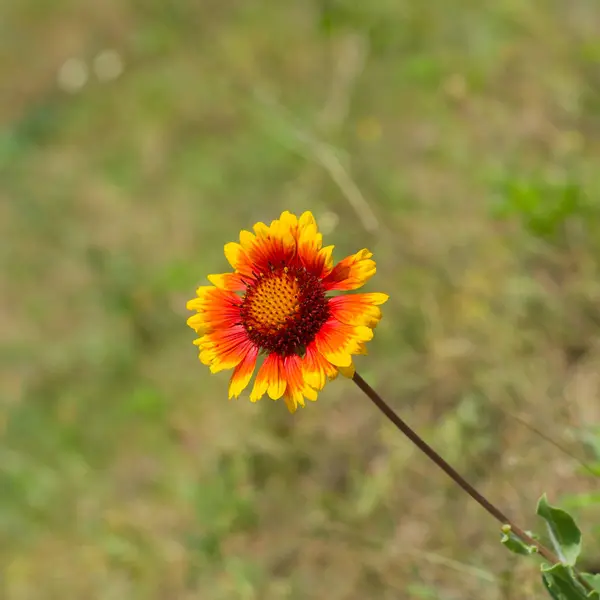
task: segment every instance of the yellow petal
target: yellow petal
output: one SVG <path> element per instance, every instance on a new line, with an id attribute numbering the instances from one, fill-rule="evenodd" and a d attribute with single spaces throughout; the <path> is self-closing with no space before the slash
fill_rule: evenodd
<path id="1" fill-rule="evenodd" d="M 227 273 L 223 274 L 212 274 L 207 276 L 208 280 L 216 286 L 217 288 L 228 291 L 239 291 L 245 289 L 245 286 L 240 275 L 236 273 Z"/>
<path id="2" fill-rule="evenodd" d="M 309 225 L 313 225 L 316 229 L 317 225 L 316 221 L 311 211 L 305 211 L 301 216 L 299 220 L 299 226 L 301 229 L 306 227 Z"/>
<path id="3" fill-rule="evenodd" d="M 358 326 L 354 328 L 357 341 L 360 342 L 366 342 L 372 340 L 374 335 L 373 331 L 371 328 L 364 326 Z"/>
<path id="4" fill-rule="evenodd" d="M 324 266 L 324 276 L 330 273 L 333 267 L 333 251 L 335 247 L 334 245 L 331 245 L 321 249 L 319 252 L 320 257 L 323 262 Z"/>
<path id="5" fill-rule="evenodd" d="M 263 238 L 268 236 L 270 232 L 270 228 L 265 224 L 262 222 L 257 222 L 254 226 L 253 228 L 258 238 Z"/>
<path id="6" fill-rule="evenodd" d="M 373 329 L 381 319 L 381 311 L 376 304 L 382 304 L 387 299 L 387 295 L 373 293 L 371 294 L 351 294 L 330 298 L 329 303 L 331 314 L 334 318 L 345 324 L 366 326 Z"/>
<path id="7" fill-rule="evenodd" d="M 237 268 L 244 256 L 244 252 L 242 246 L 235 242 L 228 242 L 224 247 L 224 253 L 226 258 L 232 267 L 232 268 L 237 269 Z"/>
<path id="8" fill-rule="evenodd" d="M 263 380 L 261 381 L 255 380 L 253 388 L 250 395 L 250 402 L 256 402 L 261 399 L 263 395 L 267 392 L 268 386 L 268 381 Z"/>
<path id="9" fill-rule="evenodd" d="M 355 353 L 355 354 L 362 355 L 368 355 L 368 351 L 365 344 L 361 342 L 362 343 L 357 344 L 357 349 Z"/>
<path id="10" fill-rule="evenodd" d="M 376 271 L 376 266 L 375 261 L 371 260 L 372 254 L 368 249 L 363 249 L 355 254 L 345 258 L 336 265 L 328 276 L 323 281 L 324 288 L 327 290 L 353 290 L 362 287 L 370 277 L 374 275 Z"/>
<path id="11" fill-rule="evenodd" d="M 188 318 L 186 322 L 189 327 L 193 329 L 197 332 L 207 332 L 208 329 L 210 329 L 210 324 L 206 320 L 205 316 L 201 313 L 197 313 Z"/>
<path id="12" fill-rule="evenodd" d="M 339 350 L 333 350 L 326 348 L 319 347 L 319 350 L 325 357 L 330 363 L 337 367 L 348 367 L 352 363 L 352 359 L 350 354 L 346 351 L 341 349 Z"/>
<path id="13" fill-rule="evenodd" d="M 249 351 L 244 359 L 235 369 L 230 380 L 229 391 L 229 398 L 238 397 L 247 386 L 252 376 L 255 369 L 258 352 L 258 348 L 256 347 Z"/>
<path id="14" fill-rule="evenodd" d="M 197 288 L 196 293 L 197 297 L 190 300 L 186 303 L 186 308 L 189 310 L 198 310 L 203 307 L 205 302 L 208 295 L 216 289 L 214 286 L 201 286 Z"/>
<path id="15" fill-rule="evenodd" d="M 308 385 L 303 388 L 303 394 L 308 400 L 312 401 L 316 401 L 318 396 L 318 394 L 317 390 L 313 389 Z"/>
<path id="16" fill-rule="evenodd" d="M 256 236 L 249 231 L 243 229 L 240 233 L 240 243 L 243 248 L 247 250 L 252 247 L 256 240 Z"/>
<path id="17" fill-rule="evenodd" d="M 304 370 L 304 376 L 307 384 L 313 388 L 320 390 L 325 386 L 327 380 L 324 371 L 320 369 L 317 369 L 309 371 Z"/>
<path id="18" fill-rule="evenodd" d="M 279 220 L 286 226 L 287 226 L 290 232 L 295 232 L 298 226 L 298 220 L 296 216 L 288 211 L 282 212 Z"/>
<path id="19" fill-rule="evenodd" d="M 354 376 L 355 372 L 355 368 L 353 363 L 351 362 L 350 366 L 346 367 L 339 367 L 339 372 L 344 376 L 351 379 Z"/>
<path id="20" fill-rule="evenodd" d="M 389 295 L 384 293 L 366 293 L 362 295 L 367 298 L 370 303 L 376 305 L 381 305 L 385 303 L 389 299 Z"/>
<path id="21" fill-rule="evenodd" d="M 287 383 L 283 371 L 283 365 L 281 360 L 276 360 L 276 366 L 272 373 L 267 393 L 270 398 L 274 400 L 281 398 L 285 391 Z"/>
<path id="22" fill-rule="evenodd" d="M 295 413 L 297 409 L 297 404 L 295 400 L 295 399 L 290 396 L 286 395 L 284 398 L 284 400 L 288 409 L 291 414 Z"/>
<path id="23" fill-rule="evenodd" d="M 278 365 L 279 357 L 271 353 L 265 360 L 258 372 L 253 389 L 250 395 L 250 401 L 255 402 L 261 398 L 269 389 L 273 382 L 274 382 L 278 379 L 279 371 Z"/>

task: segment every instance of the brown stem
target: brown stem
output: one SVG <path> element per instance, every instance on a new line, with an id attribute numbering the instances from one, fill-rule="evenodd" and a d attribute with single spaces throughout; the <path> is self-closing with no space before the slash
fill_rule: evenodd
<path id="1" fill-rule="evenodd" d="M 540 555 L 553 565 L 561 562 L 560 558 L 553 552 L 538 541 L 534 539 L 522 529 L 516 525 L 500 510 L 483 496 L 470 484 L 408 425 L 403 421 L 379 395 L 359 374 L 355 373 L 352 379 L 356 384 L 394 425 L 405 435 L 426 455 L 435 463 L 458 485 L 490 514 L 503 525 L 508 525 L 513 533 L 520 539 L 527 544 L 535 547 Z M 581 582 L 585 585 L 587 589 L 591 589 L 585 580 L 580 578 Z"/>

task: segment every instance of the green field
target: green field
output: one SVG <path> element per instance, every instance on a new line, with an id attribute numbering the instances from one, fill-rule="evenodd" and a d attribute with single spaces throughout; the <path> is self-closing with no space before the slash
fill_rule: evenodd
<path id="1" fill-rule="evenodd" d="M 534 514 L 536 499 L 545 491 L 553 503 L 574 509 L 586 535 L 586 561 L 600 560 L 600 503 L 597 480 L 580 463 L 600 465 L 600 7 L 597 0 L 477 1 L 305 0 L 301 2 L 66 0 L 4 0 L 0 5 L 0 357 L 0 597 L 4 600 L 360 600 L 367 599 L 512 600 L 542 597 L 537 563 L 512 556 L 499 544 L 499 525 L 411 446 L 348 380 L 336 380 L 305 408 L 290 416 L 283 402 L 227 401 L 227 373 L 212 375 L 198 360 L 184 305 L 208 274 L 228 270 L 222 247 L 256 222 L 274 220 L 282 210 L 313 211 L 338 259 L 367 246 L 374 252 L 379 271 L 366 288 L 391 295 L 368 355 L 356 360 L 359 372 L 449 461 L 526 529 L 542 529 Z"/>

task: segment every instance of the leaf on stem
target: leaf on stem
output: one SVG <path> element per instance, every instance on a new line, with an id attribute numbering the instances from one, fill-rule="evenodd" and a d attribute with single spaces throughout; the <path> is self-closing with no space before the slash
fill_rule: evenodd
<path id="1" fill-rule="evenodd" d="M 500 542 L 510 551 L 519 555 L 530 555 L 538 552 L 538 547 L 526 543 L 513 533 L 510 525 L 504 525 L 502 528 L 503 535 Z"/>
<path id="2" fill-rule="evenodd" d="M 569 566 L 574 566 L 581 551 L 581 533 L 574 520 L 567 512 L 561 509 L 551 506 L 547 501 L 545 493 L 539 500 L 536 513 L 545 520 L 547 525 L 550 537 L 555 550 L 563 563 Z"/>
<path id="3" fill-rule="evenodd" d="M 578 579 L 572 567 L 561 563 L 550 566 L 548 565 L 542 565 L 542 581 L 547 591 L 554 600 L 587 600 L 591 598 L 598 600 L 599 597 L 597 592 L 588 592 Z"/>

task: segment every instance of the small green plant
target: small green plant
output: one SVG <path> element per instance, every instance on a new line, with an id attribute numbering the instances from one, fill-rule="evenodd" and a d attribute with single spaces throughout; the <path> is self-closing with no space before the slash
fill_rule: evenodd
<path id="1" fill-rule="evenodd" d="M 526 231 L 535 237 L 550 240 L 557 236 L 566 222 L 570 219 L 583 216 L 588 212 L 589 206 L 581 184 L 575 177 L 569 174 L 558 176 L 514 176 L 502 175 L 495 183 L 495 199 L 491 213 L 499 219 L 516 219 Z"/>
<path id="2" fill-rule="evenodd" d="M 550 505 L 544 494 L 538 502 L 537 513 L 545 522 L 550 540 L 558 561 L 553 564 L 546 562 L 542 563 L 541 570 L 542 583 L 550 596 L 555 600 L 580 600 L 592 598 L 600 599 L 600 576 L 581 572 L 577 570 L 577 562 L 582 549 L 582 535 L 572 516 L 562 509 Z M 530 555 L 538 553 L 538 546 L 526 544 L 519 537 L 514 535 L 509 526 L 504 526 L 502 542 L 510 551 L 520 555 Z"/>

